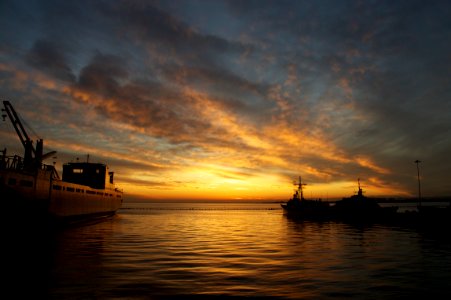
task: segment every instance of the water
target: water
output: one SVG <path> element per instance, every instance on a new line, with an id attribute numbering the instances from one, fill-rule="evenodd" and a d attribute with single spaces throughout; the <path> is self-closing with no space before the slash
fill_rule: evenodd
<path id="1" fill-rule="evenodd" d="M 430 229 L 397 227 L 373 224 L 355 225 L 337 222 L 299 222 L 284 215 L 278 204 L 128 204 L 114 217 L 99 223 L 75 227 L 44 234 L 27 231 L 16 234 L 4 244 L 9 252 L 3 259 L 12 265 L 7 274 L 7 285 L 15 298 L 22 298 L 27 294 L 48 299 L 115 299 L 220 298 L 323 299 L 395 299 L 417 296 L 443 297 L 451 295 L 451 237 L 448 230 L 438 231 Z"/>

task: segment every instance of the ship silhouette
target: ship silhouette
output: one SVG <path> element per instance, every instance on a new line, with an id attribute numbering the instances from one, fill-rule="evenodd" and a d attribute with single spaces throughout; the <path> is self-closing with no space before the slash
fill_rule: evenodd
<path id="1" fill-rule="evenodd" d="M 280 204 L 286 214 L 298 216 L 304 219 L 321 219 L 330 217 L 331 209 L 329 202 L 324 202 L 320 200 L 315 200 L 305 199 L 303 195 L 303 186 L 307 184 L 302 183 L 301 175 L 299 178 L 299 182 L 295 184 L 297 187 L 291 199 L 285 203 Z"/>
<path id="2" fill-rule="evenodd" d="M 353 220 L 357 221 L 386 220 L 390 219 L 396 216 L 398 208 L 397 206 L 383 207 L 374 199 L 367 197 L 363 194 L 363 190 L 360 184 L 360 179 L 358 179 L 358 193 L 349 197 L 345 197 L 335 203 L 331 208 L 331 217 L 339 219 Z"/>
<path id="3" fill-rule="evenodd" d="M 35 148 L 18 115 L 9 101 L 3 101 L 3 121 L 9 118 L 24 148 L 24 156 L 8 155 L 6 148 L 1 151 L 0 164 L 0 193 L 4 205 L 8 204 L 12 215 L 23 217 L 43 219 L 49 219 L 66 222 L 72 222 L 114 215 L 121 206 L 123 199 L 123 192 L 116 187 L 114 181 L 114 173 L 109 171 L 108 166 L 102 163 L 80 162 L 63 164 L 62 179 L 53 165 L 44 164 L 43 160 L 54 155 L 55 151 L 44 154 L 44 143 L 42 139 L 38 140 Z"/>
<path id="4" fill-rule="evenodd" d="M 301 176 L 299 180 L 298 188 L 292 198 L 285 203 L 281 204 L 282 208 L 286 214 L 308 220 L 314 219 L 329 220 L 364 221 L 376 221 L 387 220 L 395 217 L 397 213 L 398 207 L 381 207 L 376 200 L 365 196 L 362 188 L 360 184 L 360 179 L 358 179 L 358 193 L 349 197 L 345 197 L 338 201 L 332 202 L 317 200 L 304 200 L 302 188 L 304 184 L 301 181 Z"/>

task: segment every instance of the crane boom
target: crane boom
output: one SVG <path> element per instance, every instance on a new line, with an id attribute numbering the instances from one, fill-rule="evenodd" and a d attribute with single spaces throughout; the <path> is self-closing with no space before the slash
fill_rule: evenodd
<path id="1" fill-rule="evenodd" d="M 25 150 L 24 159 L 24 165 L 27 167 L 31 166 L 38 167 L 42 164 L 42 160 L 56 153 L 55 150 L 43 155 L 43 139 L 38 139 L 36 142 L 36 149 L 33 145 L 33 143 L 26 131 L 17 113 L 9 101 L 3 101 L 4 108 L 1 110 L 8 115 L 2 114 L 3 120 L 8 116 Z"/>
<path id="2" fill-rule="evenodd" d="M 4 109 L 1 109 L 6 112 L 15 130 L 18 135 L 21 142 L 25 149 L 30 148 L 31 152 L 36 155 L 36 149 L 33 147 L 32 142 L 27 133 L 22 123 L 21 122 L 17 113 L 9 101 L 3 101 Z"/>

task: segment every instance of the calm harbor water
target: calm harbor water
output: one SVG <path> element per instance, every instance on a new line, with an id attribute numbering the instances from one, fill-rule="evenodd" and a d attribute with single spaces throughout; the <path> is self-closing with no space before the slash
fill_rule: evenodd
<path id="1" fill-rule="evenodd" d="M 9 251 L 4 260 L 12 267 L 7 270 L 8 280 L 6 284 L 16 299 L 26 295 L 51 299 L 113 299 L 222 298 L 329 299 L 392 299 L 429 296 L 434 298 L 451 296 L 451 236 L 448 229 L 407 227 L 372 224 L 359 225 L 336 222 L 302 222 L 288 218 L 277 204 L 246 204 L 202 203 L 140 204 L 126 203 L 116 216 L 101 222 L 44 233 L 24 230 L 7 239 L 4 247 Z"/>

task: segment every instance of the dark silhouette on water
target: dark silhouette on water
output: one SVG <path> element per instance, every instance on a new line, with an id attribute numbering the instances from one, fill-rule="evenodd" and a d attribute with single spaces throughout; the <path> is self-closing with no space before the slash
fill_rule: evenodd
<path id="1" fill-rule="evenodd" d="M 4 121 L 9 118 L 25 150 L 23 158 L 17 155 L 8 156 L 6 148 L 1 152 L 0 167 L 0 192 L 3 208 L 7 206 L 15 217 L 19 216 L 28 219 L 44 220 L 49 219 L 67 222 L 76 222 L 89 218 L 101 218 L 115 214 L 122 204 L 122 192 L 115 187 L 113 180 L 113 172 L 109 172 L 106 164 L 85 162 L 69 163 L 63 165 L 63 175 L 61 180 L 53 165 L 42 164 L 44 159 L 54 155 L 55 151 L 44 154 L 43 139 L 38 139 L 35 148 L 33 143 L 25 129 L 17 113 L 9 101 L 3 101 L 4 108 L 2 116 Z"/>
<path id="2" fill-rule="evenodd" d="M 288 215 L 296 216 L 303 219 L 339 220 L 356 221 L 379 221 L 393 218 L 396 214 L 398 207 L 381 207 L 376 200 L 367 197 L 363 195 L 363 191 L 360 185 L 360 179 L 358 179 L 358 194 L 350 197 L 346 197 L 341 200 L 334 203 L 324 202 L 320 200 L 307 200 L 303 198 L 301 177 L 299 180 L 298 188 L 292 198 L 288 202 L 280 205 Z"/>
<path id="3" fill-rule="evenodd" d="M 436 230 L 449 229 L 451 226 L 451 201 L 444 205 L 439 206 L 435 204 L 423 205 L 417 204 L 416 210 L 399 212 L 399 206 L 381 206 L 377 198 L 366 197 L 358 179 L 358 193 L 349 197 L 345 197 L 338 201 L 332 202 L 305 199 L 303 195 L 303 187 L 305 184 L 301 182 L 301 177 L 299 177 L 299 183 L 296 183 L 297 189 L 291 199 L 285 203 L 281 204 L 285 215 L 295 220 L 334 221 L 342 221 L 360 224 L 369 223 L 383 223 L 388 225 L 418 227 Z M 440 201 L 442 204 L 447 202 Z"/>
<path id="4" fill-rule="evenodd" d="M 285 212 L 292 215 L 296 215 L 306 219 L 320 219 L 325 218 L 329 216 L 329 212 L 330 206 L 328 202 L 324 202 L 320 200 L 308 200 L 304 198 L 303 193 L 303 186 L 307 184 L 302 183 L 301 176 L 299 176 L 299 182 L 294 184 L 298 187 L 293 195 L 293 196 L 288 202 L 281 204 L 281 205 Z"/>
<path id="5" fill-rule="evenodd" d="M 358 179 L 358 194 L 350 197 L 346 197 L 339 201 L 335 202 L 335 205 L 331 207 L 331 215 L 336 218 L 349 220 L 364 221 L 371 221 L 376 220 L 380 221 L 389 219 L 394 217 L 397 212 L 398 207 L 381 207 L 375 199 L 369 198 L 363 195 L 363 190 L 360 184 L 360 179 Z"/>

